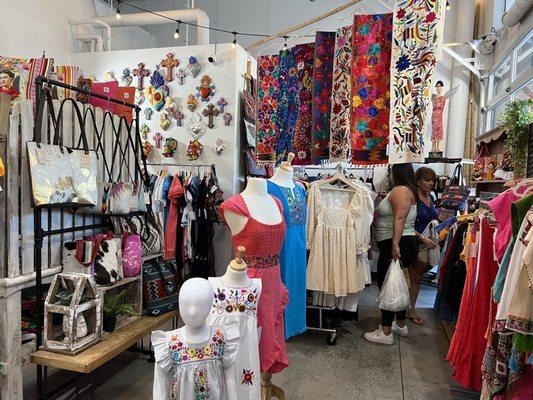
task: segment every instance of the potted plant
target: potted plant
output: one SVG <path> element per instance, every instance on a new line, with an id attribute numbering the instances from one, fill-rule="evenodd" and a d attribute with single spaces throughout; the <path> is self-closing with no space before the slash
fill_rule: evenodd
<path id="1" fill-rule="evenodd" d="M 103 312 L 104 310 L 103 325 L 103 330 L 106 332 L 113 332 L 115 329 L 117 317 L 120 315 L 127 315 L 131 316 L 136 314 L 132 304 L 126 304 L 122 302 L 127 293 L 127 290 L 122 290 L 118 295 L 112 296 L 106 294 L 104 297 Z"/>
<path id="2" fill-rule="evenodd" d="M 526 165 L 528 142 L 528 128 L 529 124 L 533 123 L 533 113 L 531 109 L 533 103 L 533 99 L 515 100 L 507 104 L 505 110 L 498 120 L 499 123 L 506 131 L 505 147 L 512 153 L 514 172 L 515 178 L 524 178 L 526 173 Z"/>

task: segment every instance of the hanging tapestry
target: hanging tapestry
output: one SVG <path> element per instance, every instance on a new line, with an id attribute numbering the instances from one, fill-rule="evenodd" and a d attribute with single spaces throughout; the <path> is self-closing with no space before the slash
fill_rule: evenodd
<path id="1" fill-rule="evenodd" d="M 333 58 L 335 46 L 335 32 L 317 32 L 315 39 L 315 47 L 313 77 L 312 129 L 312 161 L 316 164 L 323 160 L 327 160 L 329 156 L 330 117 L 331 109 L 331 97 L 333 62 Z"/>
<path id="2" fill-rule="evenodd" d="M 388 160 L 387 149 L 389 138 L 390 98 L 390 69 L 392 22 L 392 14 L 378 14 L 374 15 L 354 15 L 353 46 L 351 85 L 352 100 L 351 109 L 351 154 L 352 164 L 359 165 L 373 165 L 386 164 Z"/>
<path id="3" fill-rule="evenodd" d="M 352 26 L 348 26 L 339 28 L 336 34 L 334 58 L 331 104 L 330 140 L 329 145 L 329 159 L 331 162 L 342 161 L 348 161 L 350 158 L 350 124 L 351 92 L 351 73 L 352 51 Z"/>
<path id="4" fill-rule="evenodd" d="M 116 94 L 116 98 L 125 102 L 130 103 L 135 103 L 135 87 L 131 86 L 125 87 L 119 87 Z M 119 116 L 124 116 L 131 125 L 133 119 L 134 111 L 131 107 L 123 105 L 117 104 L 115 106 L 115 114 Z"/>
<path id="5" fill-rule="evenodd" d="M 278 108 L 278 122 L 277 126 L 278 130 L 276 146 L 276 153 L 277 163 L 285 161 L 289 152 L 292 151 L 292 146 L 298 113 L 298 74 L 294 57 L 294 49 L 285 50 L 280 52 L 279 81 Z"/>
<path id="6" fill-rule="evenodd" d="M 275 154 L 276 146 L 278 100 L 279 80 L 278 82 L 279 66 L 279 55 L 269 55 L 259 57 L 258 62 L 258 79 L 257 86 L 258 101 L 256 127 L 257 155 L 258 161 L 263 162 L 275 162 L 276 152 Z"/>
<path id="7" fill-rule="evenodd" d="M 118 81 L 112 81 L 110 82 L 93 82 L 91 85 L 91 92 L 95 93 L 111 98 L 116 98 L 119 86 Z M 95 107 L 99 107 L 103 109 L 112 113 L 115 113 L 116 103 L 110 102 L 110 101 L 99 98 L 93 96 L 89 96 L 88 102 Z"/>
<path id="8" fill-rule="evenodd" d="M 428 108 L 431 100 L 431 92 L 436 61 L 435 51 L 438 40 L 439 25 L 442 21 L 443 5 L 444 0 L 396 0 L 395 8 L 391 64 L 391 85 L 390 148 L 389 160 L 390 164 L 424 161 L 424 143 L 423 139 Z"/>
<path id="9" fill-rule="evenodd" d="M 69 85 L 76 86 L 78 81 L 79 73 L 79 66 L 56 66 L 53 75 L 52 73 L 52 78 L 58 81 Z M 56 95 L 58 100 L 63 100 L 66 98 L 75 98 L 75 94 L 70 89 L 53 86 L 56 91 Z"/>
<path id="10" fill-rule="evenodd" d="M 39 76 L 50 78 L 53 72 L 54 60 L 53 58 L 46 58 L 34 58 L 30 59 L 30 67 L 28 77 L 28 84 L 26 87 L 26 99 L 30 100 L 31 98 L 33 105 L 35 111 L 37 100 L 37 88 L 35 83 L 35 79 Z"/>
<path id="11" fill-rule="evenodd" d="M 298 114 L 293 143 L 293 152 L 296 154 L 292 164 L 299 165 L 307 165 L 311 163 L 311 130 L 312 116 L 311 112 L 312 98 L 312 80 L 315 43 L 304 44 L 298 45 L 293 48 L 298 76 Z"/>

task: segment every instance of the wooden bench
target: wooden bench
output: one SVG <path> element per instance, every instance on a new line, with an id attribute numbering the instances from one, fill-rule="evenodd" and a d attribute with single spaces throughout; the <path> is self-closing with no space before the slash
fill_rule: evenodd
<path id="1" fill-rule="evenodd" d="M 87 374 L 93 371 L 100 366 L 109 361 L 138 342 L 153 331 L 174 318 L 178 313 L 175 311 L 166 313 L 158 317 L 143 316 L 109 334 L 104 335 L 99 343 L 95 345 L 75 356 L 65 355 L 44 350 L 39 350 L 31 355 L 30 359 L 32 363 L 48 367 Z"/>

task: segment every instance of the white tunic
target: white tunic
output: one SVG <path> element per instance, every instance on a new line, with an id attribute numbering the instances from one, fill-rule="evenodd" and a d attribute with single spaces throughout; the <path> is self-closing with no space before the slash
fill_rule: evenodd
<path id="1" fill-rule="evenodd" d="M 261 394 L 259 347 L 259 337 L 257 315 L 257 306 L 261 291 L 261 279 L 253 279 L 249 287 L 230 287 L 225 285 L 220 278 L 208 278 L 214 290 L 214 297 L 212 309 L 207 321 L 210 325 L 219 326 L 226 326 L 230 324 L 237 324 L 240 333 L 239 344 L 239 350 L 234 363 L 229 368 L 226 372 L 227 379 L 231 382 L 235 382 L 235 385 L 228 384 L 228 397 L 232 400 L 260 400 Z M 235 387 L 236 393 L 229 393 Z"/>
<path id="2" fill-rule="evenodd" d="M 233 398 L 227 395 L 224 372 L 232 365 L 238 352 L 239 342 L 239 333 L 236 324 L 225 327 L 211 327 L 210 339 L 203 343 L 187 343 L 184 327 L 169 332 L 155 331 L 151 335 L 156 361 L 154 373 L 153 399 L 158 400 L 229 400 Z"/>

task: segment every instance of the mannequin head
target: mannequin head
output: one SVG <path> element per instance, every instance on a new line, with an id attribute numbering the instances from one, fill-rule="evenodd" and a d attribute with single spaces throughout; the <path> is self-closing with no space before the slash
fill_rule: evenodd
<path id="1" fill-rule="evenodd" d="M 200 278 L 192 278 L 185 281 L 180 290 L 179 297 L 179 305 L 180 315 L 185 324 L 193 328 L 198 328 L 205 324 L 206 319 L 212 306 L 213 296 L 213 289 L 207 280 Z"/>
<path id="2" fill-rule="evenodd" d="M 439 80 L 440 81 L 437 81 L 435 86 L 436 88 L 437 95 L 442 96 L 443 94 L 444 89 L 444 85 L 443 81 Z"/>

